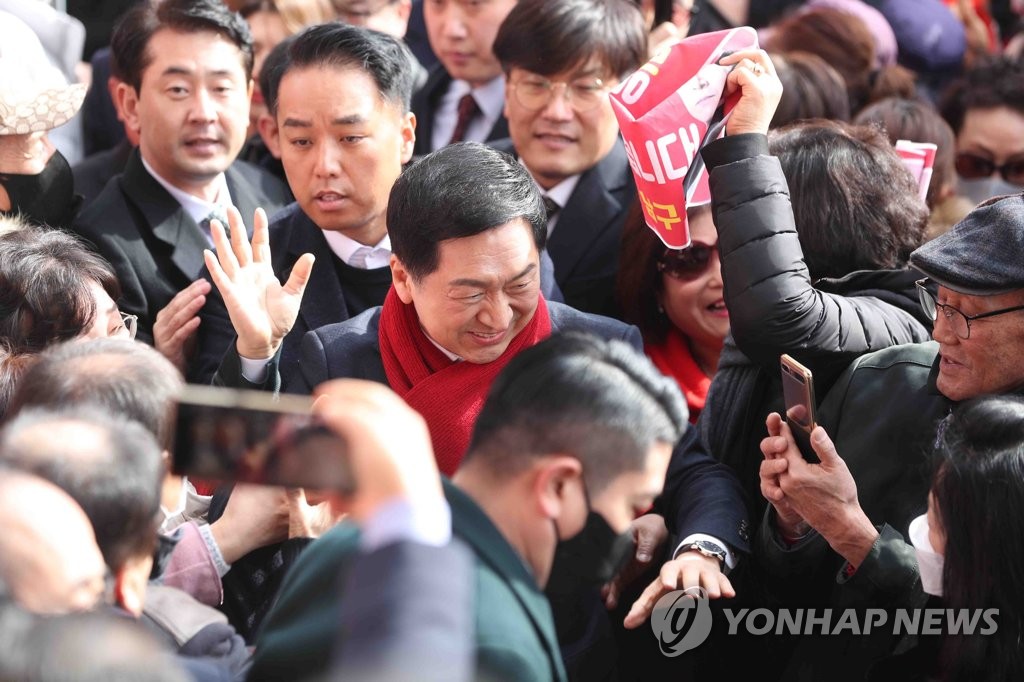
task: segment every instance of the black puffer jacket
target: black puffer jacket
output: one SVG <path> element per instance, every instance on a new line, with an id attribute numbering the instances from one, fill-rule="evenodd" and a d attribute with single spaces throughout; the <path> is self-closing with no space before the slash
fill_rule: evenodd
<path id="1" fill-rule="evenodd" d="M 769 155 L 766 136 L 751 134 L 724 138 L 706 147 L 701 154 L 711 172 L 712 209 L 718 233 L 726 305 L 730 314 L 732 336 L 727 339 L 699 426 L 704 444 L 715 457 L 734 468 L 752 503 L 752 518 L 759 519 L 767 503 L 760 494 L 758 470 L 762 457 L 758 446 L 765 434 L 765 417 L 772 411 L 784 412 L 778 356 L 786 352 L 812 370 L 819 402 L 850 363 L 862 354 L 901 344 L 929 340 L 931 324 L 919 307 L 914 281 L 921 276 L 909 270 L 860 271 L 837 280 L 811 281 L 796 232 L 787 182 L 778 159 Z"/>

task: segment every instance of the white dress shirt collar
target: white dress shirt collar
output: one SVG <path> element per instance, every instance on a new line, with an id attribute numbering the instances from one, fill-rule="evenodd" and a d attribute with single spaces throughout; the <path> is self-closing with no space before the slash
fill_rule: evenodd
<path id="1" fill-rule="evenodd" d="M 386 234 L 376 245 L 369 247 L 350 238 L 339 232 L 323 230 L 323 234 L 331 251 L 340 259 L 348 265 L 362 269 L 375 269 L 388 266 L 390 262 L 391 248 L 390 236 Z M 360 249 L 370 249 L 364 263 L 357 260 L 353 263 L 353 258 Z"/>
<path id="2" fill-rule="evenodd" d="M 471 92 L 480 110 L 480 114 L 471 121 L 464 136 L 465 141 L 484 142 L 492 129 L 503 114 L 505 98 L 505 79 L 503 74 L 476 88 L 472 88 L 468 82 L 461 80 L 452 80 L 448 89 L 438 102 L 434 117 L 434 123 L 431 137 L 433 151 L 448 145 L 456 126 L 458 115 L 458 105 L 463 96 Z"/>
<path id="3" fill-rule="evenodd" d="M 188 193 L 173 185 L 158 174 L 142 156 L 142 162 L 145 168 L 161 186 L 165 188 L 168 192 L 182 207 L 197 225 L 202 223 L 215 209 L 225 214 L 228 207 L 233 205 L 227 185 L 224 173 L 220 173 L 212 182 L 217 186 L 216 201 L 210 202 Z"/>

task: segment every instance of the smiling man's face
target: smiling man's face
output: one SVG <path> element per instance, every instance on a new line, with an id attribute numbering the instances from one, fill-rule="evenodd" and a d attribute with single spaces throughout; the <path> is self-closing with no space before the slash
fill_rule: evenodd
<path id="1" fill-rule="evenodd" d="M 496 360 L 531 320 L 537 308 L 540 288 L 539 256 L 530 227 L 525 220 L 518 219 L 472 236 L 442 241 L 438 247 L 438 267 L 418 280 L 412 277 L 396 257 L 392 256 L 392 272 L 396 292 L 404 303 L 413 303 L 423 330 L 434 342 L 468 362 L 482 364 Z"/>
<path id="2" fill-rule="evenodd" d="M 511 68 L 506 87 L 505 115 L 508 120 L 510 135 L 517 153 L 541 187 L 549 189 L 568 177 L 582 173 L 599 163 L 611 150 L 618 138 L 619 128 L 607 92 L 619 82 L 597 59 L 591 59 L 581 65 L 547 77 L 518 68 Z M 593 87 L 598 79 L 601 84 L 600 102 L 584 111 L 577 111 L 572 101 L 572 95 L 561 86 L 555 87 L 545 106 L 534 110 L 523 106 L 515 91 L 518 84 L 545 81 L 553 84 L 564 83 L 578 87 Z"/>

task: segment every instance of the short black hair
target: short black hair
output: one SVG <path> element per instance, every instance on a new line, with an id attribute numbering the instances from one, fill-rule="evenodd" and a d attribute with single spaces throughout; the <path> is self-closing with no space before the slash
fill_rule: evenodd
<path id="1" fill-rule="evenodd" d="M 597 494 L 622 473 L 643 470 L 650 448 L 658 442 L 675 445 L 687 426 L 687 409 L 677 384 L 660 373 L 647 358 L 622 341 L 600 339 L 585 333 L 558 334 L 524 351 L 512 359 L 493 384 L 475 425 L 465 463 L 478 459 L 495 474 L 508 475 L 526 467 L 531 458 L 558 453 L 574 455 L 581 461 L 589 493 Z"/>
<path id="2" fill-rule="evenodd" d="M 610 72 L 621 79 L 641 66 L 647 59 L 647 34 L 641 13 L 636 5 L 628 0 L 519 0 L 499 28 L 492 50 L 506 72 L 515 66 L 542 75 L 552 75 L 580 65 L 591 56 L 597 57 Z"/>
<path id="3" fill-rule="evenodd" d="M 143 0 L 129 9 L 117 24 L 111 39 L 112 58 L 122 79 L 138 91 L 141 87 L 142 75 L 153 58 L 148 51 L 148 45 L 153 35 L 160 30 L 167 29 L 183 33 L 214 32 L 224 37 L 237 46 L 242 53 L 244 70 L 247 79 L 251 79 L 254 57 L 252 36 L 248 25 L 238 13 L 232 12 L 221 0 Z"/>
<path id="4" fill-rule="evenodd" d="M 7 466 L 36 475 L 60 487 L 79 504 L 92 524 L 98 545 L 109 568 L 117 573 L 129 560 L 153 553 L 155 547 L 162 475 L 160 449 L 151 433 L 138 423 L 94 408 L 25 409 L 0 430 L 0 462 Z"/>
<path id="5" fill-rule="evenodd" d="M 1003 56 L 993 56 L 980 61 L 964 73 L 962 77 L 950 85 L 943 94 L 939 107 L 940 113 L 957 135 L 969 110 L 976 109 L 987 109 L 999 107 L 1006 107 L 1024 116 L 1024 61 Z"/>
<path id="6" fill-rule="evenodd" d="M 62 230 L 40 227 L 27 227 L 0 235 L 0 340 L 4 341 L 12 352 L 36 352 L 55 342 L 76 338 L 89 329 L 98 313 L 90 285 L 98 283 L 115 302 L 120 298 L 121 289 L 113 269 L 103 257 L 93 252 L 78 238 Z"/>
<path id="7" fill-rule="evenodd" d="M 338 23 L 328 23 L 309 27 L 286 41 L 285 47 L 278 46 L 268 58 L 263 70 L 267 75 L 266 83 L 261 76 L 261 87 L 269 110 L 276 117 L 280 82 L 289 71 L 306 68 L 349 68 L 362 70 L 374 80 L 380 95 L 384 100 L 400 106 L 404 114 L 410 110 L 412 93 L 415 77 L 413 66 L 415 58 L 403 42 L 385 34 L 361 27 Z"/>
<path id="8" fill-rule="evenodd" d="M 393 253 L 415 280 L 419 280 L 435 271 L 439 263 L 439 245 L 442 241 L 473 236 L 520 219 L 530 227 L 538 253 L 544 248 L 547 235 L 547 219 L 541 195 L 529 172 L 511 156 L 480 143 L 465 142 L 450 145 L 431 153 L 409 166 L 397 180 L 390 193 L 387 210 L 387 224 Z"/>
<path id="9" fill-rule="evenodd" d="M 64 343 L 51 347 L 39 354 L 21 380 L 8 408 L 11 415 L 27 407 L 59 407 L 89 404 L 139 422 L 151 432 L 163 449 L 170 449 L 173 432 L 173 401 L 184 383 L 177 369 L 155 349 L 140 342 L 124 339 L 106 338 Z"/>

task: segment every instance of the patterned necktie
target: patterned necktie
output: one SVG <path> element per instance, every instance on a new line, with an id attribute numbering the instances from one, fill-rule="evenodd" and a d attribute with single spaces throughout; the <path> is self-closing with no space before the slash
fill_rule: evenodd
<path id="1" fill-rule="evenodd" d="M 560 206 L 549 196 L 545 195 L 543 197 L 543 201 L 546 211 L 546 217 L 548 221 L 560 210 Z"/>
<path id="2" fill-rule="evenodd" d="M 208 236 L 212 238 L 211 221 L 216 220 L 221 224 L 224 229 L 227 236 L 230 237 L 230 230 L 227 215 L 225 209 L 217 204 L 200 224 L 200 226 Z"/>
<path id="3" fill-rule="evenodd" d="M 349 266 L 359 269 L 367 269 L 367 260 L 373 249 L 363 246 L 357 249 L 351 256 L 348 263 Z"/>
<path id="4" fill-rule="evenodd" d="M 480 111 L 476 101 L 471 94 L 466 94 L 459 101 L 457 112 L 457 122 L 451 138 L 449 144 L 460 142 L 464 139 L 467 129 L 470 123 Z"/>

